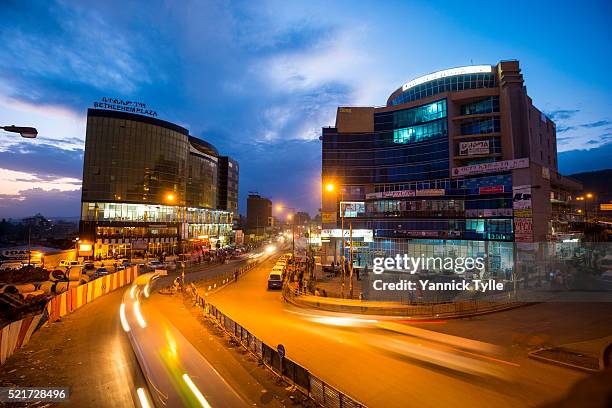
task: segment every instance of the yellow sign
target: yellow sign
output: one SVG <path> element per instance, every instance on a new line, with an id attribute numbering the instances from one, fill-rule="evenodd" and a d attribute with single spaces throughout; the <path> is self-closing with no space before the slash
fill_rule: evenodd
<path id="1" fill-rule="evenodd" d="M 530 209 L 514 209 L 514 217 L 523 217 L 521 218 L 531 217 L 532 215 L 532 210 Z"/>
<path id="2" fill-rule="evenodd" d="M 336 212 L 322 212 L 322 223 L 334 223 L 337 221 L 337 217 Z"/>

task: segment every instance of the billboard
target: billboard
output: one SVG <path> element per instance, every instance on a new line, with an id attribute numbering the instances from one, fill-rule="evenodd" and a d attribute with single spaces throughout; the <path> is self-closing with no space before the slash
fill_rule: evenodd
<path id="1" fill-rule="evenodd" d="M 452 176 L 463 176 L 476 174 L 491 173 L 511 170 L 514 169 L 525 168 L 529 167 L 529 158 L 522 158 L 510 160 L 493 162 L 460 167 L 456 167 L 452 169 Z"/>
<path id="2" fill-rule="evenodd" d="M 361 214 L 365 214 L 365 202 L 340 202 L 341 214 L 346 218 L 352 218 L 356 217 Z"/>
<path id="3" fill-rule="evenodd" d="M 513 209 L 532 209 L 531 185 L 521 185 L 519 186 L 513 186 Z"/>
<path id="4" fill-rule="evenodd" d="M 533 222 L 531 217 L 527 218 L 522 218 L 514 217 L 514 233 L 516 242 L 533 242 Z"/>
<path id="5" fill-rule="evenodd" d="M 481 155 L 490 153 L 489 144 L 489 140 L 482 140 L 478 141 L 460 142 L 459 145 L 459 155 L 462 156 Z"/>

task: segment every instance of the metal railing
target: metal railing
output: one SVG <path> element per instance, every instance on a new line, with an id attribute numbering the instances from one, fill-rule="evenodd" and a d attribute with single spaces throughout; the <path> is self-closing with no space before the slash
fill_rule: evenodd
<path id="1" fill-rule="evenodd" d="M 366 406 L 326 383 L 321 379 L 315 376 L 304 367 L 286 357 L 281 358 L 277 350 L 263 342 L 246 329 L 219 310 L 216 306 L 202 297 L 192 286 L 192 292 L 196 305 L 202 308 L 205 314 L 209 318 L 219 327 L 231 336 L 234 340 L 264 363 L 266 367 L 285 380 L 322 407 L 345 408 L 365 408 Z"/>

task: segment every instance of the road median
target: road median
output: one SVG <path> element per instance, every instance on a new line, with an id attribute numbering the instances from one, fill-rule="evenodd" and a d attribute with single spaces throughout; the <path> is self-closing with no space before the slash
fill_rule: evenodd
<path id="1" fill-rule="evenodd" d="M 501 298 L 493 300 L 470 300 L 442 303 L 405 304 L 400 302 L 378 301 L 369 301 L 353 299 L 347 299 L 317 296 L 298 292 L 296 283 L 285 283 L 283 290 L 283 296 L 286 301 L 298 307 L 305 308 L 312 308 L 331 312 L 350 313 L 369 315 L 377 315 L 400 316 L 420 320 L 461 318 L 507 310 L 532 304 L 528 302 L 517 302 L 509 298 Z"/>

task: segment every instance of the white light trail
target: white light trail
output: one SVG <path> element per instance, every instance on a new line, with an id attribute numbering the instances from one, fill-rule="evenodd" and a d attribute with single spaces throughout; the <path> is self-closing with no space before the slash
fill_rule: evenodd
<path id="1" fill-rule="evenodd" d="M 211 408 L 210 404 L 208 402 L 197 387 L 193 382 L 189 376 L 185 373 L 182 377 L 187 384 L 190 389 L 196 397 L 202 406 L 206 408 Z"/>
<path id="2" fill-rule="evenodd" d="M 123 302 L 120 306 L 120 318 L 123 329 L 125 332 L 129 332 L 130 330 L 130 328 L 126 318 L 125 311 L 125 305 Z"/>
<path id="3" fill-rule="evenodd" d="M 143 408 L 151 408 L 151 405 L 146 394 L 145 390 L 142 387 L 137 389 L 137 394 L 139 398 L 140 403 L 142 407 Z"/>
<path id="4" fill-rule="evenodd" d="M 139 301 L 136 301 L 134 304 L 134 312 L 137 320 L 139 324 L 142 328 L 145 328 L 146 327 L 146 323 L 141 313 L 139 306 Z"/>

